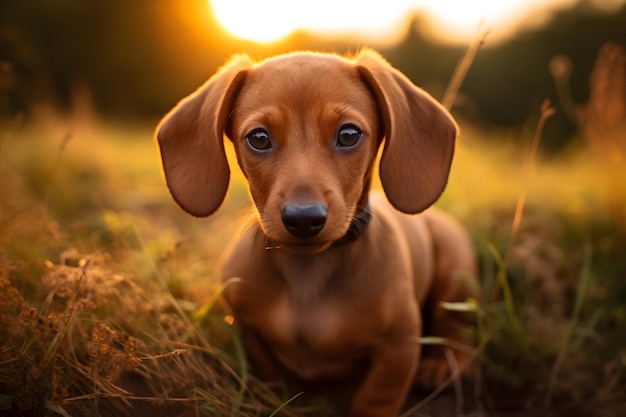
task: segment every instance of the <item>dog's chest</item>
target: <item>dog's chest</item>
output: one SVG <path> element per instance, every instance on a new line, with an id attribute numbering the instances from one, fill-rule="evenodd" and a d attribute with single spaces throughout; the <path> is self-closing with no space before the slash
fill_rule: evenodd
<path id="1" fill-rule="evenodd" d="M 339 321 L 335 314 L 330 307 L 325 304 L 316 306 L 310 305 L 304 307 L 294 306 L 288 296 L 283 296 L 275 303 L 274 307 L 270 310 L 268 320 L 270 324 L 272 335 L 278 343 L 291 345 L 296 344 L 313 347 L 321 350 L 332 342 L 336 338 L 341 326 Z"/>
<path id="2" fill-rule="evenodd" d="M 267 320 L 267 332 L 266 336 L 276 355 L 284 365 L 303 379 L 307 380 L 325 376 L 336 376 L 348 372 L 356 360 L 361 359 L 363 350 L 358 339 L 353 336 L 360 334 L 354 331 L 340 309 L 331 303 L 324 303 L 317 305 L 312 303 L 304 306 L 294 306 L 292 301 L 286 296 L 278 300 L 268 313 Z"/>

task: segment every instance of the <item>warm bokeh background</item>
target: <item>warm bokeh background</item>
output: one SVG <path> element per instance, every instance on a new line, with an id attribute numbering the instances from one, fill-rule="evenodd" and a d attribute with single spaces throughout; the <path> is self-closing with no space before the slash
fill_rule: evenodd
<path id="1" fill-rule="evenodd" d="M 348 1 L 349 7 L 338 8 L 330 2 L 315 3 L 315 8 L 323 12 L 299 18 L 304 22 L 324 22 L 324 13 L 335 27 L 318 29 L 341 34 L 341 21 L 361 29 L 346 30 L 344 38 L 299 30 L 273 43 L 263 44 L 237 39 L 219 24 L 208 0 L 188 0 L 180 2 L 157 0 L 90 2 L 71 1 L 53 2 L 25 0 L 4 2 L 0 7 L 0 113 L 4 116 L 31 110 L 34 104 L 47 100 L 64 108 L 91 103 L 98 114 L 113 117 L 156 119 L 207 78 L 233 53 L 245 51 L 258 58 L 301 48 L 342 52 L 353 51 L 364 45 L 374 46 L 416 83 L 440 97 L 467 44 L 483 30 L 491 30 L 464 83 L 458 109 L 480 122 L 506 126 L 516 126 L 535 117 L 540 102 L 547 97 L 558 103 L 554 80 L 547 67 L 557 54 L 569 57 L 572 67 L 570 82 L 572 100 L 581 104 L 589 98 L 589 79 L 598 51 L 607 42 L 626 43 L 626 12 L 621 1 L 580 1 L 554 0 L 546 2 L 525 1 L 491 2 L 430 2 L 437 8 L 410 6 L 411 1 L 373 2 L 367 5 Z M 248 13 L 256 18 L 244 20 L 243 28 L 262 37 L 263 27 L 275 25 L 276 21 L 293 19 L 288 13 L 299 8 L 296 2 L 284 2 L 292 8 L 278 7 L 266 16 Z M 573 128 L 565 111 L 550 122 L 547 143 L 558 147 L 570 138 Z M 367 28 L 377 8 L 398 10 L 377 27 Z M 360 15 L 359 8 L 374 9 L 373 13 Z M 485 19 L 493 8 L 504 10 Z"/>
<path id="2" fill-rule="evenodd" d="M 449 185 L 438 205 L 460 219 L 471 232 L 480 261 L 483 297 L 477 317 L 481 374 L 460 392 L 455 386 L 432 398 L 417 392 L 406 405 L 433 415 L 457 415 L 461 398 L 479 415 L 528 416 L 626 416 L 626 42 L 626 0 L 458 0 L 335 1 L 153 0 L 78 1 L 0 0 L 0 416 L 61 415 L 199 415 L 238 416 L 267 415 L 280 408 L 280 415 L 328 416 L 327 402 L 304 395 L 283 409 L 289 395 L 275 395 L 249 373 L 236 330 L 215 301 L 222 288 L 217 279 L 220 253 L 247 220 L 247 186 L 235 168 L 227 202 L 209 219 L 193 219 L 175 206 L 164 184 L 153 134 L 157 121 L 180 99 L 194 90 L 234 53 L 245 52 L 256 58 L 302 49 L 348 53 L 370 45 L 437 99 L 442 99 L 456 68 L 468 50 L 475 54 L 450 108 L 462 127 Z"/>

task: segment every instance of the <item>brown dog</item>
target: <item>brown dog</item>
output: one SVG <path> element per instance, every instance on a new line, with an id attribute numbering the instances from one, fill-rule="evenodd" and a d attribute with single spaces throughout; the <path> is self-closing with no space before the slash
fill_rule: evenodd
<path id="1" fill-rule="evenodd" d="M 417 216 L 406 216 L 424 211 L 436 201 L 446 185 L 458 129 L 448 112 L 372 50 L 364 50 L 351 58 L 315 53 L 287 54 L 255 64 L 245 55 L 234 58 L 197 91 L 180 102 L 163 120 L 156 131 L 167 183 L 176 202 L 194 216 L 208 216 L 220 206 L 226 194 L 230 173 L 223 144 L 224 134 L 233 142 L 238 161 L 247 179 L 260 218 L 231 248 L 223 268 L 223 279 L 240 278 L 223 293 L 242 332 L 254 373 L 267 380 L 294 377 L 304 382 L 322 379 L 343 381 L 358 375 L 362 377 L 348 411 L 350 416 L 397 416 L 414 380 L 431 387 L 444 381 L 452 372 L 442 348 L 422 353 L 418 338 L 424 333 L 472 346 L 471 332 L 467 331 L 467 318 L 442 308 L 441 301 L 462 301 L 476 296 L 474 253 L 468 236 L 455 221 L 432 208 Z M 369 193 L 372 171 L 379 147 L 384 143 L 379 173 L 388 202 L 380 195 Z M 455 350 L 457 366 L 467 369 L 468 355 Z"/>

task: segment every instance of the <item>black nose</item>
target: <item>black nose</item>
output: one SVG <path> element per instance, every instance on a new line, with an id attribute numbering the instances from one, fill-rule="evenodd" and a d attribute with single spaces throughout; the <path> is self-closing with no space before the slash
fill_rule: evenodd
<path id="1" fill-rule="evenodd" d="M 285 205 L 281 213 L 282 222 L 291 235 L 301 238 L 309 238 L 318 234 L 323 228 L 326 222 L 328 213 L 326 206 L 319 204 L 304 205 L 290 204 Z"/>

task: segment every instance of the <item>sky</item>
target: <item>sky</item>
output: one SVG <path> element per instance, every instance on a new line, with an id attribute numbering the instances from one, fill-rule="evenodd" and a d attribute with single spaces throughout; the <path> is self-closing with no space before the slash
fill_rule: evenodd
<path id="1" fill-rule="evenodd" d="M 353 0 L 323 0 L 309 1 L 287 0 L 208 0 L 220 24 L 235 37 L 262 43 L 278 41 L 297 30 L 303 30 L 323 37 L 354 36 L 374 44 L 392 44 L 403 37 L 414 14 L 421 13 L 428 18 L 420 29 L 442 42 L 462 44 L 488 30 L 491 44 L 503 41 L 520 30 L 536 28 L 548 22 L 554 13 L 574 6 L 580 0 L 393 0 L 375 1 Z M 616 10 L 624 4 L 626 0 L 582 0 L 596 10 L 608 13 Z"/>

